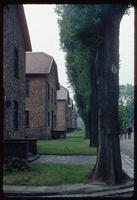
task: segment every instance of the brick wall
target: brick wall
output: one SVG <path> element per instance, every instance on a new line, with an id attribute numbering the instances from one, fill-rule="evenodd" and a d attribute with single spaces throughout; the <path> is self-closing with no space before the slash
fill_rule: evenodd
<path id="1" fill-rule="evenodd" d="M 70 131 L 72 127 L 72 107 L 68 107 L 68 123 L 67 127 L 68 131 Z"/>
<path id="2" fill-rule="evenodd" d="M 24 137 L 24 131 L 25 125 L 24 121 L 25 117 L 24 112 L 25 104 L 24 91 L 25 69 L 25 49 L 24 47 L 22 33 L 20 25 L 16 12 L 14 5 L 9 5 L 4 8 L 4 17 L 3 38 L 3 67 L 4 87 L 4 91 L 5 101 L 10 101 L 10 105 L 4 105 L 4 138 L 13 138 Z M 19 77 L 18 79 L 14 77 L 14 50 L 15 46 L 18 50 L 19 54 Z M 14 131 L 14 117 L 13 115 L 14 101 L 17 101 L 19 105 L 18 116 L 18 127 L 19 127 L 17 131 Z"/>
<path id="3" fill-rule="evenodd" d="M 26 79 L 29 79 L 30 89 L 30 96 L 26 97 L 26 101 L 25 110 L 30 112 L 30 127 L 25 129 L 26 135 L 30 137 L 45 138 L 51 138 L 51 131 L 55 129 L 56 125 L 56 111 L 57 107 L 56 100 L 56 92 L 57 88 L 56 75 L 54 72 L 54 68 L 52 66 L 50 73 L 51 74 L 44 74 L 40 76 L 32 74 L 33 75 L 26 75 Z M 48 100 L 48 86 L 49 84 L 50 93 L 50 97 Z M 50 122 L 48 125 L 48 113 L 49 111 Z"/>
<path id="4" fill-rule="evenodd" d="M 30 75 L 25 77 L 27 78 L 25 79 L 29 80 L 29 97 L 26 97 L 25 106 L 25 110 L 30 112 L 29 113 L 30 118 L 29 123 L 30 127 L 28 128 L 26 128 L 25 132 L 28 137 L 41 137 L 45 135 L 46 135 L 46 128 L 45 111 L 45 90 L 46 86 L 45 81 L 45 77 L 43 76 L 36 76 Z"/>
<path id="5" fill-rule="evenodd" d="M 67 131 L 67 108 L 66 101 L 62 100 L 57 100 L 57 122 L 56 131 Z"/>
<path id="6" fill-rule="evenodd" d="M 49 83 L 50 87 L 50 100 L 47 99 L 47 110 L 50 114 L 50 126 L 47 125 L 47 130 L 50 137 L 51 135 L 51 131 L 55 129 L 56 127 L 56 121 L 57 109 L 56 94 L 56 89 L 57 91 L 56 86 L 57 88 L 56 83 L 56 79 L 55 75 L 53 71 L 51 71 L 51 73 L 47 76 L 47 80 L 46 81 L 48 85 Z M 52 96 L 52 90 L 53 92 L 53 99 Z M 52 112 L 53 114 L 53 119 L 52 116 Z"/>

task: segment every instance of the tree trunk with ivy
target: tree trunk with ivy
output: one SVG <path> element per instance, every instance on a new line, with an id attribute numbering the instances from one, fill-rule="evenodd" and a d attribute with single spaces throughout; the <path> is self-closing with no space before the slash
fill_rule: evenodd
<path id="1" fill-rule="evenodd" d="M 97 82 L 97 87 L 98 107 L 98 143 L 99 143 L 98 147 L 97 160 L 96 165 L 93 171 L 92 178 L 93 181 L 105 182 L 108 184 L 117 184 L 122 182 L 126 180 L 127 176 L 123 173 L 121 160 L 119 138 L 119 133 L 118 109 L 119 87 L 119 27 L 121 19 L 124 13 L 125 9 L 122 7 L 119 11 L 115 12 L 115 8 L 109 9 L 105 14 L 102 19 L 102 23 L 101 32 L 103 37 L 103 41 L 99 48 L 97 61 L 95 65 L 98 70 L 97 75 L 96 84 Z M 96 102 L 93 103 L 96 104 Z"/>

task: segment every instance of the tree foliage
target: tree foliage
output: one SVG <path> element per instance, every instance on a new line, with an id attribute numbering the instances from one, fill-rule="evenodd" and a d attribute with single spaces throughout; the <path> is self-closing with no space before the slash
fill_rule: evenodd
<path id="1" fill-rule="evenodd" d="M 57 5 L 56 10 L 59 17 L 58 21 L 60 29 L 60 40 L 62 49 L 66 52 L 66 66 L 69 82 L 73 89 L 75 94 L 74 98 L 75 98 L 79 112 L 85 123 L 86 116 L 91 108 L 91 79 L 90 75 L 91 65 L 91 52 L 94 52 L 98 45 L 101 41 L 101 38 L 99 32 L 98 24 L 100 23 L 100 17 L 101 11 L 100 6 L 96 5 L 76 5 L 70 4 L 68 5 Z"/>

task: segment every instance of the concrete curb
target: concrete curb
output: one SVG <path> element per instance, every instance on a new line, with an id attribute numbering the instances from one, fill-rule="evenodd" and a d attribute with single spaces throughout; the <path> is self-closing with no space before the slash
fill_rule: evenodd
<path id="1" fill-rule="evenodd" d="M 40 196 L 49 196 L 53 197 L 58 196 L 65 196 L 63 195 L 70 196 L 78 196 L 76 195 L 85 196 L 99 196 L 124 193 L 133 193 L 134 190 L 133 181 L 129 182 L 128 183 L 115 186 L 109 186 L 102 184 L 78 184 L 67 185 L 57 186 L 14 186 L 7 186 L 5 185 L 3 189 L 4 189 L 4 196 L 11 196 L 9 197 L 16 196 Z"/>

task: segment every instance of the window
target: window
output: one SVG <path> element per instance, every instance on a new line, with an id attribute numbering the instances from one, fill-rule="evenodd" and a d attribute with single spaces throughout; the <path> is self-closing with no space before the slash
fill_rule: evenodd
<path id="1" fill-rule="evenodd" d="M 54 112 L 52 110 L 51 114 L 51 118 L 52 122 L 51 120 L 52 131 L 54 128 Z"/>
<path id="2" fill-rule="evenodd" d="M 18 50 L 15 46 L 14 51 L 14 76 L 15 78 L 19 78 L 19 59 Z"/>
<path id="3" fill-rule="evenodd" d="M 56 114 L 54 117 L 54 128 L 56 128 Z"/>
<path id="4" fill-rule="evenodd" d="M 50 112 L 48 112 L 48 126 L 50 126 Z"/>
<path id="5" fill-rule="evenodd" d="M 14 101 L 14 130 L 15 132 L 18 128 L 18 102 L 16 101 Z"/>
<path id="6" fill-rule="evenodd" d="M 54 102 L 56 106 L 56 90 L 54 93 Z"/>
<path id="7" fill-rule="evenodd" d="M 54 101 L 53 91 L 53 87 L 51 91 L 52 93 L 52 104 Z"/>
<path id="8" fill-rule="evenodd" d="M 29 111 L 25 111 L 25 127 L 29 127 Z"/>
<path id="9" fill-rule="evenodd" d="M 29 95 L 29 80 L 26 80 L 25 85 L 25 89 L 26 97 L 30 96 Z"/>
<path id="10" fill-rule="evenodd" d="M 50 100 L 50 85 L 48 83 L 48 100 Z"/>

